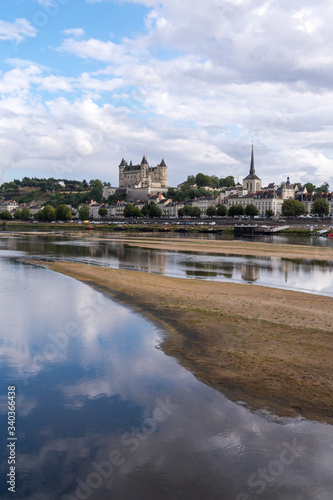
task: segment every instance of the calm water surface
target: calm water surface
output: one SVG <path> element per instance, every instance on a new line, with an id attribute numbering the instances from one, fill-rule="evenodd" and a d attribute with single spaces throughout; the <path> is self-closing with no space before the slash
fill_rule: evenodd
<path id="1" fill-rule="evenodd" d="M 333 296 L 333 264 L 309 260 L 305 261 L 262 257 L 246 257 L 230 255 L 206 255 L 202 253 L 176 252 L 132 247 L 116 240 L 81 237 L 77 238 L 66 236 L 25 236 L 10 236 L 0 239 L 0 253 L 10 251 L 25 252 L 21 255 L 30 254 L 39 257 L 58 258 L 66 260 L 72 260 L 97 265 L 155 273 L 174 277 L 204 279 L 219 281 L 231 281 L 239 283 L 249 283 Z"/>
<path id="2" fill-rule="evenodd" d="M 331 500 L 333 488 L 333 426 L 298 420 L 276 420 L 251 413 L 240 405 L 232 403 L 221 394 L 197 381 L 194 376 L 157 348 L 164 332 L 130 309 L 118 304 L 84 284 L 42 268 L 19 262 L 21 253 L 7 250 L 0 259 L 1 290 L 0 299 L 1 335 L 0 339 L 1 413 L 1 499 L 14 498 L 32 500 L 67 500 L 80 499 L 107 500 L 205 499 L 220 500 Z M 8 493 L 5 477 L 8 472 L 7 424 L 7 408 L 6 387 L 15 384 L 17 393 L 16 494 Z"/>

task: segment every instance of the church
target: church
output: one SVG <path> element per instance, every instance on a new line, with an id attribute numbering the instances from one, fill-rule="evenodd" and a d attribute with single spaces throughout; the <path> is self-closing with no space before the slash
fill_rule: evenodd
<path id="1" fill-rule="evenodd" d="M 251 162 L 249 175 L 244 178 L 243 181 L 243 189 L 247 191 L 249 193 L 255 193 L 260 191 L 261 189 L 261 179 L 255 174 L 254 161 L 253 146 L 252 144 Z"/>

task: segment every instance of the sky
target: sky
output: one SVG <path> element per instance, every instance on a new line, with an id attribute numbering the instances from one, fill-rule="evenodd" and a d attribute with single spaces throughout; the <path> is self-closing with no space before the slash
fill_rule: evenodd
<path id="1" fill-rule="evenodd" d="M 2 3 L 0 15 L 0 183 L 24 177 L 50 177 L 83 180 L 99 178 L 118 186 L 118 166 L 122 158 L 137 165 L 145 154 L 151 167 L 165 160 L 168 167 L 168 184 L 174 186 L 199 172 L 220 177 L 231 175 L 240 181 L 248 174 L 252 143 L 254 147 L 256 173 L 265 184 L 285 181 L 289 175 L 291 182 L 312 182 L 318 186 L 327 181 L 333 190 L 333 5 L 329 0 L 144 0 L 12 0 Z"/>

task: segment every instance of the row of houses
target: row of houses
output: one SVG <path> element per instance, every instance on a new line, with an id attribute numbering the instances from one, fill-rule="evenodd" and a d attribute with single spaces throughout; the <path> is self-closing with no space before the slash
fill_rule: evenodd
<path id="1" fill-rule="evenodd" d="M 202 217 L 206 217 L 208 206 L 218 206 L 223 203 L 228 210 L 231 206 L 238 205 L 245 207 L 250 204 L 256 205 L 260 216 L 265 216 L 267 211 L 270 210 L 276 215 L 281 215 L 283 202 L 287 199 L 295 199 L 301 202 L 305 205 L 305 214 L 311 214 L 313 202 L 319 198 L 324 199 L 328 202 L 330 215 L 333 213 L 333 193 L 321 193 L 323 194 L 311 193 L 296 193 L 294 197 L 283 198 L 282 195 L 267 189 L 262 190 L 256 193 L 244 194 L 237 192 L 236 187 L 233 193 L 226 195 L 222 190 L 218 197 L 202 197 L 184 201 L 174 201 L 165 197 L 161 194 L 153 195 L 147 200 L 138 200 L 132 204 L 141 210 L 150 200 L 155 202 L 162 212 L 162 217 L 171 218 L 178 218 L 180 209 L 187 205 L 200 208 Z M 111 205 L 99 203 L 92 200 L 86 204 L 89 209 L 89 217 L 93 219 L 101 219 L 99 212 L 101 206 L 107 210 L 105 218 L 122 217 L 127 202 L 121 201 Z M 26 205 L 28 207 L 32 216 L 43 207 L 26 204 L 19 204 L 14 201 L 5 201 L 0 204 L 0 212 L 7 211 L 14 214 L 17 209 L 21 209 Z M 76 209 L 69 205 L 66 205 L 70 208 L 73 217 L 79 217 L 79 208 Z M 233 188 L 228 188 L 228 190 L 233 190 Z"/>

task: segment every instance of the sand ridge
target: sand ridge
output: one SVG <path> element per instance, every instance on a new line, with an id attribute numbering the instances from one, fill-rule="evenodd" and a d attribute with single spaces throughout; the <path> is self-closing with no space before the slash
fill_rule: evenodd
<path id="1" fill-rule="evenodd" d="M 333 349 L 333 298 L 322 296 L 245 284 L 226 283 L 174 278 L 134 271 L 114 269 L 70 262 L 53 262 L 46 264 L 51 270 L 65 274 L 89 284 L 136 309 L 163 327 L 167 333 L 161 346 L 166 353 L 177 358 L 181 364 L 192 371 L 199 379 L 223 392 L 226 396 L 235 401 L 242 400 L 252 409 L 266 409 L 281 416 L 301 416 L 315 420 L 333 423 L 333 377 L 332 373 Z"/>

